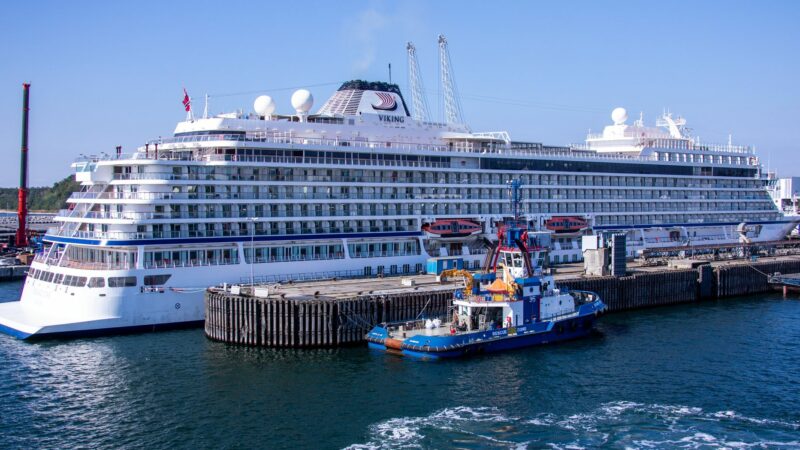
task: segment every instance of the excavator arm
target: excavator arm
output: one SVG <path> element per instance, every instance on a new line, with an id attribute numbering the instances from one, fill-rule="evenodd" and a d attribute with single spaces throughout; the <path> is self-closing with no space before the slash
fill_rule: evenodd
<path id="1" fill-rule="evenodd" d="M 456 277 L 463 277 L 465 281 L 465 287 L 464 292 L 466 296 L 470 295 L 472 291 L 473 281 L 473 276 L 469 271 L 461 269 L 449 269 L 441 272 L 440 277 L 441 281 L 445 281 L 449 278 Z"/>

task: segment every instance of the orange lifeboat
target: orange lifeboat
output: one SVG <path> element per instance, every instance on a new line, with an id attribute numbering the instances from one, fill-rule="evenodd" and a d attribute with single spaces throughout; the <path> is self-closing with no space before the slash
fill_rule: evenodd
<path id="1" fill-rule="evenodd" d="M 574 216 L 559 216 L 557 217 L 553 217 L 545 221 L 545 227 L 557 233 L 566 233 L 577 232 L 588 228 L 588 221 L 582 217 Z"/>
<path id="2" fill-rule="evenodd" d="M 473 221 L 464 219 L 438 219 L 432 223 L 423 225 L 422 230 L 432 237 L 451 238 L 464 237 L 480 233 L 482 229 L 481 225 Z"/>

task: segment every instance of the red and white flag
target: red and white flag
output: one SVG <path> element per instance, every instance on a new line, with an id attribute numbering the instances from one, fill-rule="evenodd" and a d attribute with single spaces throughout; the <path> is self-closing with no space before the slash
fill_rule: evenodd
<path id="1" fill-rule="evenodd" d="M 184 89 L 184 98 L 182 102 L 187 112 L 191 111 L 191 102 L 187 92 L 185 88 Z"/>

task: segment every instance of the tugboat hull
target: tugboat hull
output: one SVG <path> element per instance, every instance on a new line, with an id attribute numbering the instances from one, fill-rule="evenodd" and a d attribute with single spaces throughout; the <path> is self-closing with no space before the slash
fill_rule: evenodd
<path id="1" fill-rule="evenodd" d="M 390 337 L 386 328 L 379 326 L 374 328 L 367 336 L 368 344 L 371 349 L 382 351 L 393 354 L 424 359 L 433 359 L 456 358 L 487 353 L 491 353 L 559 342 L 586 337 L 593 332 L 597 317 L 602 309 L 552 322 L 544 322 L 496 330 L 440 336 L 415 335 L 401 341 L 398 349 L 398 340 Z"/>

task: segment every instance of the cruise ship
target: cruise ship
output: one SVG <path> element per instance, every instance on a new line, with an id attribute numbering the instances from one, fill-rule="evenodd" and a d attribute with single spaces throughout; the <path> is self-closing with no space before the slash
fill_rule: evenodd
<path id="1" fill-rule="evenodd" d="M 581 235 L 602 232 L 625 232 L 630 256 L 648 247 L 782 239 L 797 221 L 783 216 L 770 199 L 758 158 L 751 147 L 701 143 L 686 132 L 685 119 L 664 113 L 651 128 L 640 118 L 628 125 L 628 114 L 622 107 L 612 110 L 612 122 L 599 134 L 590 134 L 582 145 L 556 146 L 512 140 L 507 132 L 474 132 L 462 121 L 449 70 L 443 70 L 446 120 L 430 121 L 411 69 L 412 111 L 396 83 L 353 81 L 345 82 L 315 113 L 312 93 L 301 88 L 291 96 L 292 113 L 280 114 L 270 96 L 258 96 L 251 111 L 194 117 L 192 110 L 169 137 L 152 140 L 128 154 L 116 153 L 81 158 L 72 165 L 83 189 L 73 194 L 44 239 L 48 246 L 32 263 L 20 301 L 0 304 L 0 330 L 18 337 L 79 334 L 199 324 L 204 318 L 203 292 L 207 286 L 225 283 L 274 282 L 290 279 L 414 273 L 422 271 L 428 258 L 458 255 L 468 269 L 479 268 L 499 226 L 507 216 L 507 181 L 518 178 L 522 183 L 523 217 L 529 230 L 552 231 L 551 263 L 581 261 Z"/>

